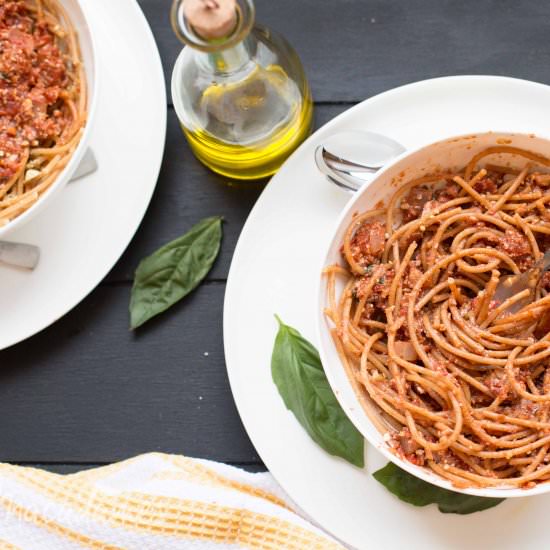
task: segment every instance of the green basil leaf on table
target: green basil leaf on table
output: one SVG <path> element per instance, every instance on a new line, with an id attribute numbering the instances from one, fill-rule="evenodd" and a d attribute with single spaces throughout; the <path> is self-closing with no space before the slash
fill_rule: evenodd
<path id="1" fill-rule="evenodd" d="M 359 467 L 364 467 L 364 439 L 345 414 L 335 397 L 325 375 L 317 350 L 293 328 L 286 325 L 276 316 L 279 326 L 274 346 L 271 363 L 272 377 L 287 408 L 292 411 L 297 419 L 314 441 L 330 454 L 338 456 Z"/>
<path id="2" fill-rule="evenodd" d="M 130 324 L 132 329 L 137 328 L 153 317 L 165 311 L 197 287 L 210 270 L 219 252 L 222 235 L 222 217 L 210 217 L 201 221 L 185 234 L 165 245 L 140 262 L 135 274 L 130 303 Z"/>
<path id="3" fill-rule="evenodd" d="M 373 473 L 373 477 L 401 500 L 410 504 L 421 507 L 434 503 L 438 505 L 439 511 L 443 513 L 468 514 L 485 510 L 501 503 L 504 499 L 472 496 L 458 493 L 438 487 L 413 476 L 390 462 L 383 468 Z"/>

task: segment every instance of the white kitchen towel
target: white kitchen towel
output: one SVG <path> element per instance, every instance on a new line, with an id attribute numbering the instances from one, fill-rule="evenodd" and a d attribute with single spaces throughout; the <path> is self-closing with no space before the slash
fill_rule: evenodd
<path id="1" fill-rule="evenodd" d="M 233 467 L 209 461 L 156 453 L 151 453 L 109 466 L 69 475 L 58 475 L 36 469 L 0 464 L 0 549 L 42 550 L 97 549 L 128 549 L 145 550 L 245 548 L 258 549 L 344 549 L 342 545 L 300 516 L 269 473 L 252 474 Z"/>

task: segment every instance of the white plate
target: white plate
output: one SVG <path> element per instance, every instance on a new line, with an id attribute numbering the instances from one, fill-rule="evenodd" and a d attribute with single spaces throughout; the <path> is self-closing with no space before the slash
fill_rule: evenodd
<path id="1" fill-rule="evenodd" d="M 436 79 L 405 86 L 369 99 L 339 116 L 313 135 L 285 164 L 260 197 L 243 230 L 233 259 L 226 292 L 224 316 L 224 336 L 227 367 L 234 398 L 246 429 L 264 463 L 293 500 L 319 524 L 347 543 L 361 549 L 487 549 L 498 545 L 499 549 L 542 548 L 547 546 L 546 507 L 550 505 L 550 495 L 513 499 L 487 511 L 467 516 L 443 515 L 433 506 L 418 508 L 400 502 L 375 481 L 370 474 L 387 462 L 375 449 L 367 448 L 367 469 L 360 470 L 324 453 L 307 435 L 284 405 L 271 379 L 270 362 L 273 343 L 277 328 L 273 314 L 278 313 L 285 322 L 295 327 L 316 345 L 317 294 L 318 268 L 335 228 L 336 220 L 350 196 L 324 180 L 314 167 L 313 151 L 326 136 L 343 129 L 366 129 L 388 135 L 410 149 L 450 136 L 485 130 L 520 132 L 547 135 L 550 106 L 550 86 L 501 77 L 468 76 Z"/>
<path id="2" fill-rule="evenodd" d="M 165 143 L 167 102 L 161 63 L 153 36 L 144 16 L 135 0 L 80 0 L 97 45 L 97 68 L 101 84 L 90 144 L 98 160 L 99 169 L 96 173 L 68 185 L 53 199 L 51 204 L 23 227 L 10 233 L 7 240 L 37 244 L 42 251 L 39 267 L 31 273 L 1 266 L 0 305 L 3 313 L 0 317 L 0 349 L 10 346 L 38 332 L 62 316 L 77 304 L 95 287 L 114 265 L 129 243 L 142 219 L 156 184 Z"/>

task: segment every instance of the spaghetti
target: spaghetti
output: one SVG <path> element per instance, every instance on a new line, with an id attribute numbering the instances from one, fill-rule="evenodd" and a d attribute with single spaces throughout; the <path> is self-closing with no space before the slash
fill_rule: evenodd
<path id="1" fill-rule="evenodd" d="M 499 145 L 475 155 L 461 173 L 440 173 L 408 182 L 395 192 L 387 207 L 355 216 L 345 235 L 341 251 L 345 264 L 326 267 L 328 282 L 328 308 L 324 311 L 333 324 L 332 334 L 345 367 L 363 405 L 395 454 L 415 464 L 428 468 L 459 487 L 514 486 L 528 488 L 550 479 L 550 274 L 537 278 L 535 285 L 500 303 L 494 297 L 500 278 L 529 270 L 550 246 L 550 159 L 521 149 Z M 504 165 L 511 155 L 526 161 L 522 171 Z M 488 164 L 498 156 L 500 164 Z M 341 293 L 338 278 L 344 278 Z"/>
<path id="2" fill-rule="evenodd" d="M 86 120 L 86 85 L 77 36 L 63 7 L 57 0 L 1 0 L 0 5 L 0 226 L 5 225 L 31 207 L 51 186 L 70 159 L 80 140 Z"/>

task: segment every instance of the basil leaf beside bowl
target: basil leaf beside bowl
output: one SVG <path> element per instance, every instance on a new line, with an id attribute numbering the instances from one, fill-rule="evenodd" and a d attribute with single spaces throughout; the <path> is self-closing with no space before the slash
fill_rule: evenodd
<path id="1" fill-rule="evenodd" d="M 467 495 L 440 488 L 424 481 L 408 473 L 390 462 L 383 468 L 375 472 L 372 476 L 402 501 L 417 506 L 425 506 L 433 503 L 438 505 L 439 511 L 443 513 L 452 513 L 465 515 L 485 510 L 499 504 L 506 499 L 481 497 Z"/>
<path id="2" fill-rule="evenodd" d="M 210 270 L 219 252 L 222 235 L 222 217 L 211 217 L 201 221 L 185 234 L 165 245 L 148 257 L 141 261 L 136 271 L 131 295 L 130 310 L 130 323 L 132 330 L 137 328 L 153 317 L 163 312 L 191 292 L 204 278 Z"/>
<path id="3" fill-rule="evenodd" d="M 287 408 L 292 411 L 297 419 L 314 441 L 330 454 L 343 458 L 359 468 L 364 466 L 364 438 L 347 417 L 336 399 L 325 375 L 317 350 L 293 328 L 285 324 L 277 317 L 279 328 L 273 351 L 271 365 L 273 380 Z"/>
<path id="4" fill-rule="evenodd" d="M 273 380 L 287 408 L 292 411 L 297 419 L 313 440 L 329 453 L 343 458 L 356 466 L 364 467 L 364 439 L 345 414 L 337 401 L 325 376 L 317 350 L 293 328 L 285 324 L 276 316 L 279 325 L 279 329 L 274 346 L 271 365 Z M 374 478 L 401 500 L 410 504 L 420 507 L 436 503 L 441 513 L 452 513 L 464 515 L 486 510 L 499 504 L 506 499 L 471 496 L 440 488 L 424 481 L 408 473 L 390 462 L 384 467 L 373 474 Z"/>

